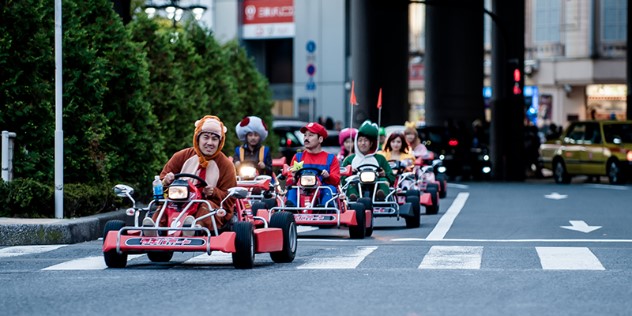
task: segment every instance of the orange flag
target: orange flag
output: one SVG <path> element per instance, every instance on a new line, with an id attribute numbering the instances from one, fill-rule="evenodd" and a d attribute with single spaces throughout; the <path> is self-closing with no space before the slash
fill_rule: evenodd
<path id="1" fill-rule="evenodd" d="M 382 105 L 382 88 L 380 88 L 378 97 L 377 106 L 378 109 L 381 109 Z"/>
<path id="2" fill-rule="evenodd" d="M 350 100 L 351 105 L 353 106 L 357 105 L 357 102 L 354 90 L 354 81 L 352 81 L 351 93 Z"/>

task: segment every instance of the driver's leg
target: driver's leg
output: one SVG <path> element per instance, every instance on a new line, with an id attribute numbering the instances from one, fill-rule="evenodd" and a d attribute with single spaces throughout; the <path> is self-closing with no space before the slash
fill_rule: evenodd
<path id="1" fill-rule="evenodd" d="M 292 188 L 287 191 L 286 200 L 286 206 L 293 207 L 297 206 L 297 190 L 296 188 Z"/>

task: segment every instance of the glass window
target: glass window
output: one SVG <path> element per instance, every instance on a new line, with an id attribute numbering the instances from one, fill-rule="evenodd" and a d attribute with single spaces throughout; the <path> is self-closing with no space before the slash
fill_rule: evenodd
<path id="1" fill-rule="evenodd" d="M 586 124 L 585 136 L 584 141 L 585 144 L 597 144 L 601 143 L 601 132 L 598 123 L 592 123 L 590 124 Z"/>
<path id="2" fill-rule="evenodd" d="M 603 41 L 626 41 L 627 32 L 626 28 L 627 24 L 627 0 L 603 0 L 601 10 L 601 28 L 602 32 L 601 36 Z"/>
<path id="3" fill-rule="evenodd" d="M 619 139 L 622 144 L 628 144 L 632 143 L 632 124 L 604 124 L 603 128 L 604 132 L 604 138 L 607 143 L 615 143 L 615 138 Z"/>
<path id="4" fill-rule="evenodd" d="M 586 126 L 583 124 L 575 124 L 577 125 L 572 126 L 564 140 L 566 141 L 564 142 L 575 144 L 579 143 L 583 140 L 586 129 Z"/>
<path id="5" fill-rule="evenodd" d="M 560 36 L 561 4 L 560 0 L 535 0 L 534 21 L 534 42 L 538 43 L 551 42 L 556 43 L 560 42 Z"/>

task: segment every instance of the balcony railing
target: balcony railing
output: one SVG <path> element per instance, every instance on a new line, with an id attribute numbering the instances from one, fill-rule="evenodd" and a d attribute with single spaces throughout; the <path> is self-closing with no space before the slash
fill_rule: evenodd
<path id="1" fill-rule="evenodd" d="M 544 44 L 536 44 L 532 47 L 525 47 L 525 59 L 536 59 L 556 57 L 561 57 L 565 55 L 565 48 L 564 44 L 560 43 L 548 43 Z"/>
<path id="2" fill-rule="evenodd" d="M 626 57 L 627 47 L 626 42 L 602 42 L 599 47 L 599 52 L 601 57 L 613 58 L 618 57 Z"/>

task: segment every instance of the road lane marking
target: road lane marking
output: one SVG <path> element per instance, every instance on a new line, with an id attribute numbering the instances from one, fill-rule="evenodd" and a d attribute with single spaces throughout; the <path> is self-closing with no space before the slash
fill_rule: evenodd
<path id="1" fill-rule="evenodd" d="M 584 184 L 585 187 L 602 189 L 619 190 L 629 190 L 630 188 L 631 187 L 625 186 L 616 185 L 604 184 Z"/>
<path id="2" fill-rule="evenodd" d="M 447 183 L 447 187 L 450 188 L 467 189 L 470 187 L 467 185 L 452 183 Z"/>
<path id="3" fill-rule="evenodd" d="M 418 269 L 480 269 L 482 257 L 483 247 L 477 246 L 433 246 L 424 257 Z"/>
<path id="4" fill-rule="evenodd" d="M 585 247 L 536 247 L 536 250 L 540 259 L 541 265 L 544 270 L 605 270 L 605 269 L 597 257 L 593 254 L 589 248 Z"/>
<path id="5" fill-rule="evenodd" d="M 457 196 L 449 208 L 439 221 L 431 232 L 426 238 L 428 240 L 439 240 L 443 239 L 451 227 L 454 221 L 458 215 L 465 204 L 470 193 L 464 192 L 460 192 Z"/>
<path id="6" fill-rule="evenodd" d="M 68 261 L 42 269 L 43 270 L 102 270 L 107 268 L 103 256 L 89 256 L 91 257 L 86 257 L 72 260 Z M 138 255 L 128 255 L 128 261 L 144 255 L 142 253 Z"/>
<path id="7" fill-rule="evenodd" d="M 368 247 L 358 247 L 352 252 L 334 256 L 329 256 L 325 255 L 324 257 L 316 258 L 311 258 L 308 262 L 297 267 L 297 269 L 354 269 L 363 261 L 365 257 L 372 253 L 376 249 L 379 247 L 375 246 L 370 246 Z"/>
<path id="8" fill-rule="evenodd" d="M 575 243 L 573 242 L 590 243 L 632 243 L 632 239 L 442 239 L 440 240 L 434 240 L 432 241 L 451 242 L 482 242 L 515 243 L 542 242 L 556 242 L 554 243 L 562 242 Z M 429 241 L 425 238 L 395 238 L 388 240 L 393 242 L 404 241 Z"/>
<path id="9" fill-rule="evenodd" d="M 196 265 L 217 264 L 232 264 L 232 253 L 225 253 L 220 251 L 216 251 L 209 255 L 205 253 L 201 255 L 196 256 L 183 262 L 184 265 Z"/>
<path id="10" fill-rule="evenodd" d="M 20 256 L 24 255 L 41 253 L 50 251 L 55 250 L 62 247 L 67 246 L 65 243 L 60 245 L 40 245 L 20 246 L 16 246 L 0 249 L 0 258 L 4 258 Z"/>

